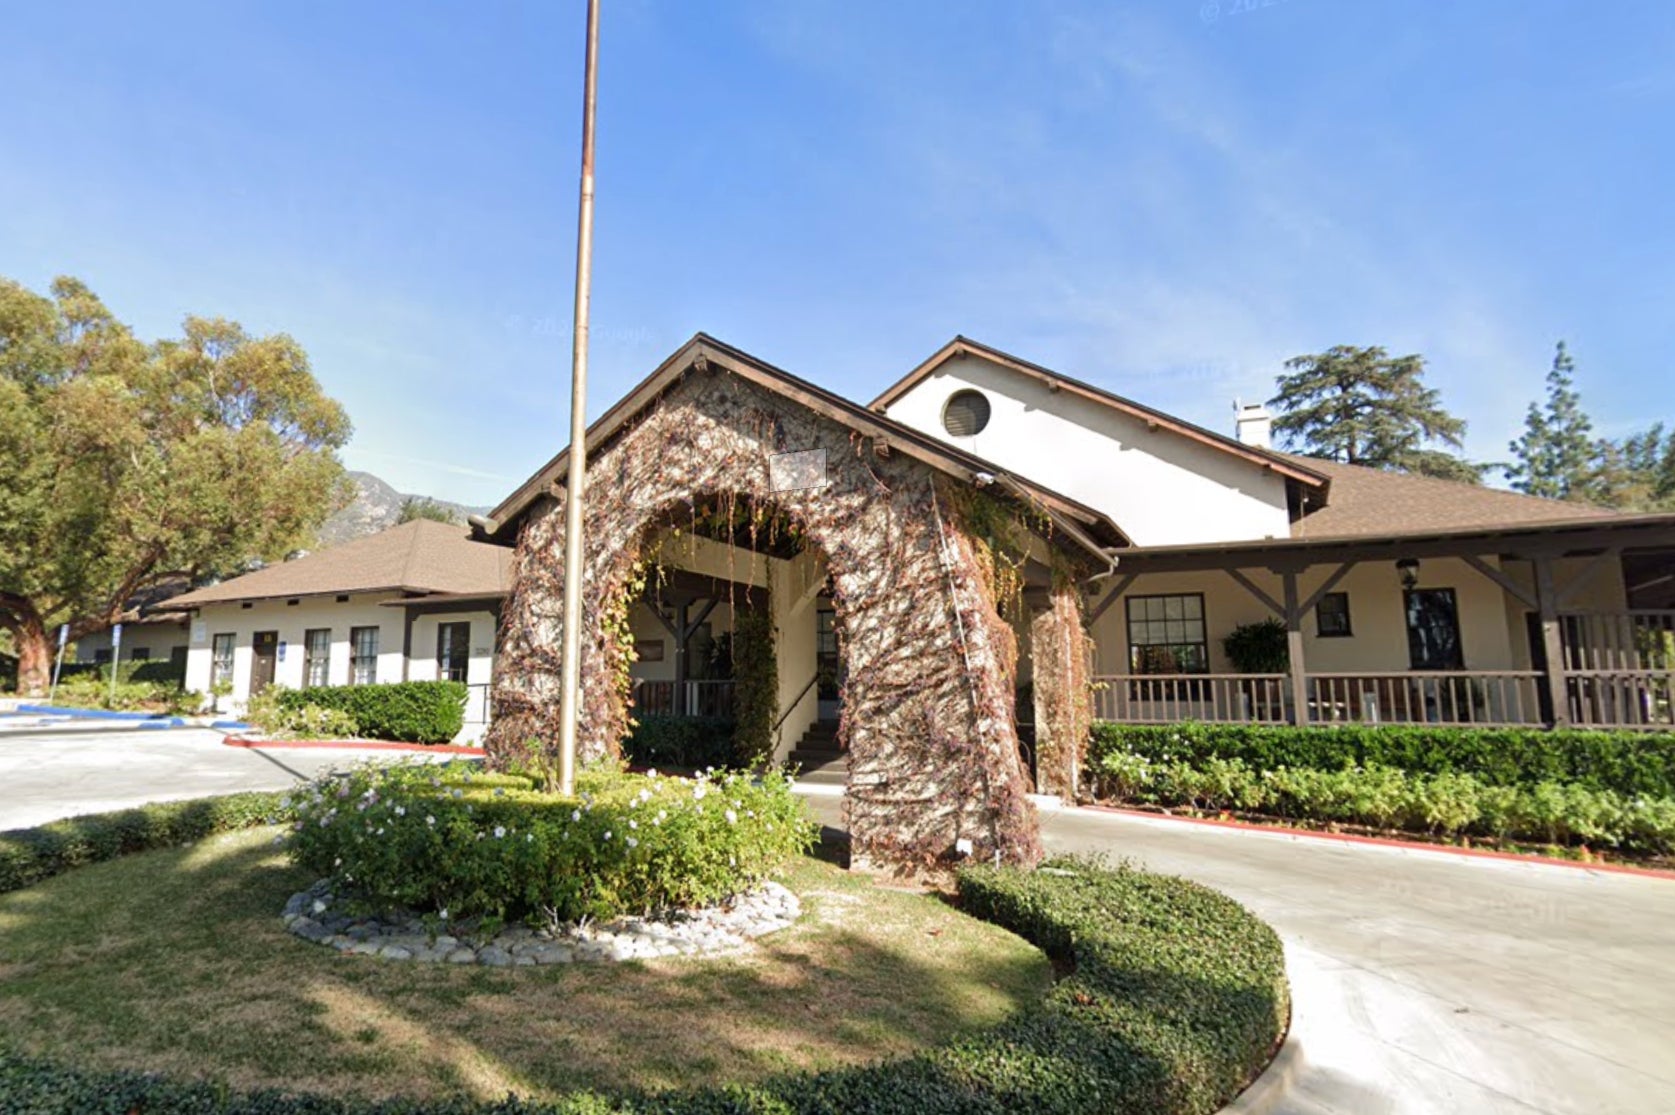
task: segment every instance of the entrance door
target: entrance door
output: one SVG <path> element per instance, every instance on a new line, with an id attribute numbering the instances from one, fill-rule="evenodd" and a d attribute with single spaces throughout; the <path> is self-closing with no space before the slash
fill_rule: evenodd
<path id="1" fill-rule="evenodd" d="M 843 682 L 841 657 L 839 653 L 836 630 L 835 611 L 822 609 L 817 612 L 817 719 L 822 722 L 834 722 L 839 719 L 841 707 L 841 694 Z"/>
<path id="2" fill-rule="evenodd" d="M 250 694 L 253 696 L 261 692 L 273 682 L 275 674 L 278 640 L 277 631 L 255 632 L 253 639 L 253 661 Z"/>

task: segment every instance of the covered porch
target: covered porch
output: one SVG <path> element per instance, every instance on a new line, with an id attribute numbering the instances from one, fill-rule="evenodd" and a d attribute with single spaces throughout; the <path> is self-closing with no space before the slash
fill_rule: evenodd
<path id="1" fill-rule="evenodd" d="M 1096 641 L 1095 714 L 1100 719 L 1132 723 L 1208 722 L 1307 725 L 1389 723 L 1471 727 L 1532 726 L 1675 730 L 1675 517 L 1627 516 L 1553 525 L 1443 532 L 1378 539 L 1281 539 L 1198 547 L 1127 549 L 1088 613 Z"/>

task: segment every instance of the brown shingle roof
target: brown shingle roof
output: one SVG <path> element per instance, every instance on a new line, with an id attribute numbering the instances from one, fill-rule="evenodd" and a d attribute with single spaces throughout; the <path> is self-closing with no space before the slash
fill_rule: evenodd
<path id="1" fill-rule="evenodd" d="M 282 597 L 379 591 L 397 591 L 472 596 L 504 595 L 510 589 L 512 549 L 470 539 L 466 527 L 425 520 L 418 520 L 172 598 L 167 604 L 170 609 L 213 603 Z"/>
<path id="2" fill-rule="evenodd" d="M 1301 463 L 1329 478 L 1328 505 L 1308 512 L 1291 526 L 1293 538 L 1388 536 L 1463 528 L 1520 526 L 1610 518 L 1615 513 L 1589 505 L 1545 499 L 1461 482 L 1388 472 L 1366 467 L 1276 452 L 1277 457 Z"/>

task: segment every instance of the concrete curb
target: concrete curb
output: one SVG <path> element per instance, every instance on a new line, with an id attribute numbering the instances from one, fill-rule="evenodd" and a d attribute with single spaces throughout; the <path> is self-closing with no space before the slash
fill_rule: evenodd
<path id="1" fill-rule="evenodd" d="M 1271 1115 L 1278 1110 L 1305 1069 L 1306 1061 L 1299 1033 L 1299 1007 L 1296 987 L 1290 977 L 1294 955 L 1292 947 L 1285 945 L 1287 980 L 1291 995 L 1290 1012 L 1286 1033 L 1279 1050 L 1255 1080 L 1231 1102 L 1220 1110 L 1219 1115 Z"/>
<path id="2" fill-rule="evenodd" d="M 178 718 L 171 718 L 157 713 L 131 712 L 65 707 L 46 704 L 18 704 L 14 711 L 20 714 L 128 721 L 144 721 L 170 719 L 180 722 Z"/>
<path id="3" fill-rule="evenodd" d="M 226 746 L 248 749 L 331 749 L 373 751 L 389 751 L 486 757 L 485 749 L 453 745 L 432 745 L 370 740 L 284 740 L 280 741 L 253 739 L 230 735 L 221 741 Z"/>

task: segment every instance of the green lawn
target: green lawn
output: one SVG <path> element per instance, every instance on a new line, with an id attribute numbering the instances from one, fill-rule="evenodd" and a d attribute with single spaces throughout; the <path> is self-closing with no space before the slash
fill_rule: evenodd
<path id="1" fill-rule="evenodd" d="M 804 899 L 804 920 L 743 958 L 500 970 L 396 963 L 343 955 L 289 936 L 277 916 L 287 896 L 312 881 L 271 844 L 275 829 L 218 836 L 191 848 L 148 853 L 82 869 L 0 899 L 0 1042 L 69 1062 L 213 1078 L 241 1088 L 264 1086 L 342 1094 L 500 1098 L 509 1091 L 543 1097 L 582 1087 L 613 1091 L 759 1079 L 776 1072 L 870 1061 L 985 1027 L 1045 993 L 1052 976 L 1042 953 L 1001 929 L 959 914 L 934 897 L 882 889 L 818 860 L 802 859 L 785 881 Z"/>

